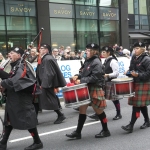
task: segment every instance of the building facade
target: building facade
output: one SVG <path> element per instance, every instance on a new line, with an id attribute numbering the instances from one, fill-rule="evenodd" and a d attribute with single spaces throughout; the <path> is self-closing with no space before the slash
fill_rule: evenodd
<path id="1" fill-rule="evenodd" d="M 50 44 L 53 48 L 63 45 L 64 47 L 71 46 L 72 50 L 84 50 L 86 45 L 92 42 L 97 43 L 101 46 L 108 45 L 112 46 L 117 43 L 117 44 L 122 46 L 128 48 L 131 43 L 135 40 L 140 40 L 138 39 L 134 39 L 135 34 L 139 34 L 142 35 L 148 39 L 149 27 L 149 21 L 146 22 L 144 16 L 147 16 L 149 19 L 149 0 L 145 0 L 141 3 L 142 0 L 137 0 L 138 5 L 136 5 L 136 0 L 0 0 L 0 52 L 6 53 L 9 48 L 13 46 L 20 46 L 26 48 L 30 44 L 42 27 L 44 28 L 42 39 L 42 42 Z M 146 3 L 147 9 L 147 14 L 144 9 L 145 5 Z M 143 31 L 144 29 L 144 34 L 139 33 L 139 30 Z M 137 16 L 139 17 L 139 23 L 138 25 Z M 140 20 L 142 17 L 142 26 Z M 38 42 L 39 41 L 35 42 L 35 47 Z M 141 11 L 141 5 L 142 4 L 143 8 Z"/>

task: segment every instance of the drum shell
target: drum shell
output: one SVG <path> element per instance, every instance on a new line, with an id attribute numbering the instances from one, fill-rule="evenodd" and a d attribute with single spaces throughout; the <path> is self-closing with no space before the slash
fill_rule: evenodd
<path id="1" fill-rule="evenodd" d="M 132 97 L 134 96 L 133 85 L 133 79 L 131 78 L 127 78 L 127 80 L 125 81 L 119 81 L 119 78 L 117 82 L 117 79 L 111 81 L 114 83 L 114 87 L 115 91 L 114 96 L 117 98 Z"/>
<path id="2" fill-rule="evenodd" d="M 78 107 L 82 105 L 89 104 L 90 102 L 89 90 L 88 89 L 87 84 L 80 84 L 78 85 L 67 87 L 62 88 L 64 98 L 65 102 L 65 106 L 69 108 L 70 107 Z"/>

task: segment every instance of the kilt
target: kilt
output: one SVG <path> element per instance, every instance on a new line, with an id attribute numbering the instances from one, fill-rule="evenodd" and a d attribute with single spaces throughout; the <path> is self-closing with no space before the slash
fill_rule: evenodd
<path id="1" fill-rule="evenodd" d="M 99 109 L 103 109 L 106 108 L 107 104 L 106 106 L 106 101 L 104 96 L 104 92 L 101 87 L 93 85 L 92 86 L 88 86 L 89 90 L 89 92 L 91 99 L 91 105 L 92 103 L 94 107 Z"/>
<path id="2" fill-rule="evenodd" d="M 141 82 L 139 83 L 133 83 L 133 90 L 135 93 L 135 97 L 130 97 L 128 100 L 128 104 L 136 107 L 141 107 L 150 105 L 150 82 L 146 82 L 146 83 Z"/>
<path id="3" fill-rule="evenodd" d="M 105 97 L 107 100 L 111 100 L 114 101 L 119 99 L 114 98 L 113 95 L 115 94 L 115 90 L 114 85 L 112 82 L 106 82 L 105 87 Z"/>

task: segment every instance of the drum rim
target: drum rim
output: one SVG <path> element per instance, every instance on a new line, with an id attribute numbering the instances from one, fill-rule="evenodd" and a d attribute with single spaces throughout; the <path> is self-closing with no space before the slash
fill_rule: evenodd
<path id="1" fill-rule="evenodd" d="M 114 83 L 116 82 L 119 83 L 119 82 L 121 83 L 125 82 L 123 83 L 129 82 L 127 83 L 132 82 L 133 82 L 133 78 L 118 78 L 110 80 Z M 118 80 L 120 79 L 129 79 L 127 80 Z"/>
<path id="2" fill-rule="evenodd" d="M 78 89 L 87 87 L 88 89 L 87 83 L 83 83 L 81 84 L 75 85 L 67 87 L 68 86 L 66 86 L 62 88 L 62 92 L 70 91 Z M 82 87 L 80 86 L 83 85 Z"/>

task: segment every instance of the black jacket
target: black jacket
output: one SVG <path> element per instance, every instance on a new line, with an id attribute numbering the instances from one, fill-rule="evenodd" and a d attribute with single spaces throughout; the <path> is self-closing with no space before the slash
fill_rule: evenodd
<path id="1" fill-rule="evenodd" d="M 98 56 L 96 55 L 91 58 L 86 60 L 84 66 L 84 67 L 80 73 L 78 77 L 79 78 L 81 83 L 84 83 L 96 85 L 102 87 L 104 84 L 104 73 L 102 64 Z"/>
<path id="2" fill-rule="evenodd" d="M 135 82 L 145 82 L 150 81 L 150 57 L 146 54 L 148 53 L 144 53 L 136 59 L 136 56 L 135 55 L 133 56 L 131 61 L 130 64 L 129 71 L 133 71 L 134 69 L 134 71 L 138 72 L 138 77 L 133 77 Z"/>

